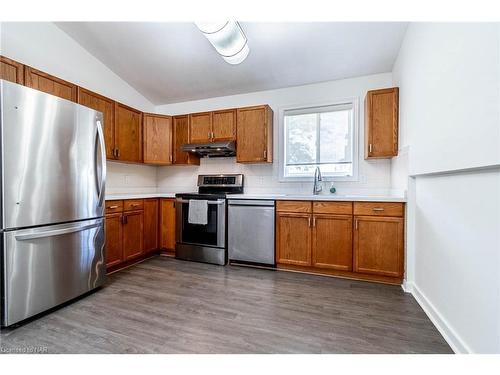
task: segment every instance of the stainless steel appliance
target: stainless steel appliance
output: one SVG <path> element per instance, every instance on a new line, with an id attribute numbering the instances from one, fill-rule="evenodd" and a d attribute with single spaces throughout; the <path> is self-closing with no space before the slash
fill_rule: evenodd
<path id="1" fill-rule="evenodd" d="M 235 141 L 225 141 L 223 142 L 218 142 L 202 144 L 185 144 L 181 147 L 182 151 L 188 152 L 196 154 L 201 157 L 230 157 L 236 155 L 236 150 Z"/>
<path id="2" fill-rule="evenodd" d="M 226 227 L 226 195 L 243 193 L 243 174 L 222 174 L 220 175 L 198 175 L 198 193 L 190 193 L 176 194 L 176 257 L 180 259 L 223 265 L 227 264 Z M 189 223 L 189 200 L 208 200 L 207 225 Z"/>
<path id="3" fill-rule="evenodd" d="M 245 263 L 275 267 L 275 204 L 274 200 L 260 200 L 228 199 L 228 254 L 230 263 Z"/>
<path id="4" fill-rule="evenodd" d="M 102 114 L 72 102 L 6 81 L 0 80 L 1 166 L 1 326 L 9 326 L 81 295 L 103 284 L 105 278 L 104 227 L 103 214 L 106 168 L 105 150 L 102 126 Z"/>

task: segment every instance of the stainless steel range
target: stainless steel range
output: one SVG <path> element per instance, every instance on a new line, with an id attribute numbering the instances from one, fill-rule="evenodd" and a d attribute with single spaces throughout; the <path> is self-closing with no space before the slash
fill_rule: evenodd
<path id="1" fill-rule="evenodd" d="M 227 235 L 226 231 L 227 223 L 227 215 L 226 198 L 228 194 L 243 194 L 243 174 L 220 174 L 218 175 L 198 175 L 198 192 L 176 194 L 176 257 L 181 259 L 223 265 L 227 264 Z M 201 217 L 201 221 L 193 220 L 197 217 Z"/>

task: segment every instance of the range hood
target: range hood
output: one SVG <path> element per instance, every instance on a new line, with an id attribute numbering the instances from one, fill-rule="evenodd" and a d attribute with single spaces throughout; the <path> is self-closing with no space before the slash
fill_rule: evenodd
<path id="1" fill-rule="evenodd" d="M 236 152 L 235 141 L 227 141 L 223 142 L 219 142 L 200 144 L 184 144 L 181 148 L 182 151 L 196 154 L 202 157 L 228 157 L 235 156 Z"/>

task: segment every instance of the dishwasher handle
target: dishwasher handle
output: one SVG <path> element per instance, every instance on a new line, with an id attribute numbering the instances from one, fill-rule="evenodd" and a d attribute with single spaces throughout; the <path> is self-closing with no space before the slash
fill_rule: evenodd
<path id="1" fill-rule="evenodd" d="M 241 199 L 238 200 L 234 199 L 229 199 L 228 201 L 228 205 L 231 206 L 263 206 L 274 207 L 275 205 L 275 201 L 273 200 L 261 200 Z"/>

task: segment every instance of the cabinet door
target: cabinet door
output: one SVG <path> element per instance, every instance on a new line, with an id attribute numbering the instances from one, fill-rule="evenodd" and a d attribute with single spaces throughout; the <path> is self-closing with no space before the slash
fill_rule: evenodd
<path id="1" fill-rule="evenodd" d="M 0 56 L 0 79 L 2 79 L 16 83 L 20 84 L 24 84 L 24 65 L 8 58 Z"/>
<path id="2" fill-rule="evenodd" d="M 158 231 L 159 219 L 159 199 L 145 199 L 144 202 L 144 252 L 150 252 L 158 250 L 158 239 L 159 235 Z"/>
<path id="3" fill-rule="evenodd" d="M 381 158 L 397 156 L 398 152 L 398 87 L 386 89 L 369 91 L 366 96 L 365 101 L 365 158 Z"/>
<path id="4" fill-rule="evenodd" d="M 172 120 L 170 116 L 161 116 L 148 114 L 144 114 L 143 122 L 144 144 L 144 163 L 160 165 L 168 165 L 172 163 Z"/>
<path id="5" fill-rule="evenodd" d="M 176 224 L 175 219 L 175 199 L 161 199 L 160 206 L 160 246 L 162 249 L 171 250 L 171 251 L 175 250 L 175 245 L 176 241 L 175 236 L 175 228 Z"/>
<path id="6" fill-rule="evenodd" d="M 404 218 L 382 217 L 355 216 L 354 243 L 354 271 L 357 272 L 396 277 L 403 277 L 404 237 Z"/>
<path id="7" fill-rule="evenodd" d="M 352 271 L 352 255 L 353 251 L 352 242 L 352 216 L 348 215 L 313 215 L 313 234 L 312 257 L 312 264 L 314 267 L 348 271 Z"/>
<path id="8" fill-rule="evenodd" d="M 25 66 L 25 86 L 53 95 L 75 102 L 77 101 L 77 86 L 71 83 L 32 68 L 28 66 Z"/>
<path id="9" fill-rule="evenodd" d="M 106 215 L 105 219 L 106 239 L 106 267 L 108 268 L 117 264 L 121 263 L 123 260 L 122 233 L 122 215 L 123 214 L 119 213 L 114 214 Z"/>
<path id="10" fill-rule="evenodd" d="M 117 159 L 122 161 L 135 162 L 142 162 L 142 113 L 134 109 L 115 102 L 115 138 Z"/>
<path id="11" fill-rule="evenodd" d="M 257 106 L 237 109 L 237 162 L 245 163 L 266 162 L 272 162 L 272 110 L 267 106 Z"/>
<path id="12" fill-rule="evenodd" d="M 123 213 L 123 248 L 124 260 L 128 260 L 140 256 L 143 252 L 143 235 L 144 215 L 144 211 L 132 211 Z"/>
<path id="13" fill-rule="evenodd" d="M 284 213 L 278 212 L 276 226 L 277 233 L 276 237 L 277 259 L 277 263 L 307 266 L 311 266 L 311 215 L 307 214 L 291 213 Z"/>
<path id="14" fill-rule="evenodd" d="M 78 89 L 78 103 L 103 113 L 103 126 L 106 150 L 106 157 L 109 159 L 114 159 L 114 155 L 113 152 L 115 148 L 114 131 L 114 114 L 115 116 L 114 107 L 114 101 L 110 99 L 90 91 L 80 87 Z"/>
<path id="15" fill-rule="evenodd" d="M 204 113 L 197 113 L 189 115 L 189 143 L 206 143 L 211 142 L 212 138 L 212 112 L 206 112 Z"/>
<path id="16" fill-rule="evenodd" d="M 213 134 L 214 136 L 213 141 L 221 141 L 236 140 L 236 110 L 223 110 L 213 112 L 212 117 L 212 122 Z"/>
<path id="17" fill-rule="evenodd" d="M 181 116 L 174 116 L 172 122 L 173 120 L 173 135 L 174 139 L 173 144 L 173 159 L 174 164 L 194 164 L 199 165 L 199 158 L 192 154 L 190 154 L 181 150 L 182 145 L 189 143 L 189 115 L 183 115 Z"/>

